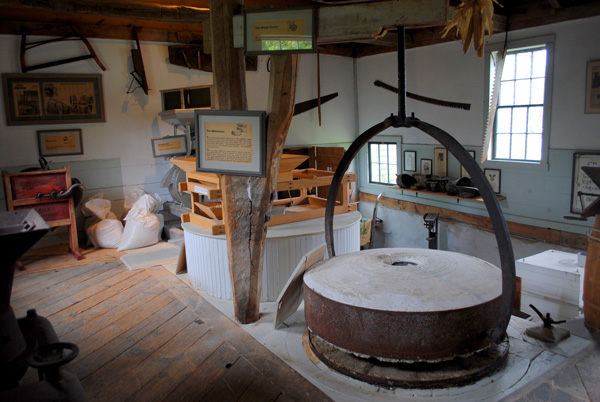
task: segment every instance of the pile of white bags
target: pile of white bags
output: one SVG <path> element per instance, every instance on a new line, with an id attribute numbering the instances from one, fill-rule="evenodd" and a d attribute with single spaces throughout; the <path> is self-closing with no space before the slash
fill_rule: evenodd
<path id="1" fill-rule="evenodd" d="M 156 243 L 160 240 L 162 228 L 164 224 L 164 219 L 162 215 L 155 214 L 162 205 L 162 201 L 158 195 L 143 194 L 134 202 L 124 219 L 126 221 L 121 242 L 118 248 L 118 251 L 133 249 L 152 245 Z M 128 205 L 135 196 L 130 193 L 126 199 L 125 206 L 127 209 Z"/>
<path id="2" fill-rule="evenodd" d="M 82 208 L 82 212 L 87 218 L 85 226 L 88 239 L 96 248 L 117 248 L 121 242 L 123 231 L 123 226 L 116 216 L 111 210 L 111 201 L 103 199 L 103 193 L 98 193 L 87 199 Z"/>

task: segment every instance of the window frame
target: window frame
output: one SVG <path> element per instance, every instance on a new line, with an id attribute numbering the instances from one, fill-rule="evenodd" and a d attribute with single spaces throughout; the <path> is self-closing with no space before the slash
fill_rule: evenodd
<path id="1" fill-rule="evenodd" d="M 383 185 L 387 186 L 396 184 L 396 180 L 392 178 L 392 182 L 388 182 L 386 183 L 378 181 L 372 181 L 371 144 L 379 144 L 394 145 L 396 148 L 396 175 L 401 173 L 400 165 L 401 167 L 400 151 L 401 151 L 399 143 L 391 138 L 386 138 L 378 141 L 376 140 L 372 140 L 367 143 L 367 147 L 366 151 L 367 157 L 367 166 L 368 164 L 367 175 L 368 183 L 375 185 Z M 389 166 L 389 159 L 388 161 L 388 168 Z"/>
<path id="2" fill-rule="evenodd" d="M 492 149 L 495 138 L 492 138 L 490 142 L 490 148 L 484 151 L 488 154 L 488 159 L 484 164 L 485 167 L 492 168 L 507 168 L 509 164 L 520 169 L 539 169 L 548 170 L 548 159 L 551 128 L 552 96 L 553 73 L 554 59 L 554 45 L 555 39 L 553 34 L 545 36 L 518 40 L 509 40 L 507 44 L 507 51 L 532 48 L 544 46 L 547 51 L 545 83 L 543 124 L 541 158 L 540 162 L 534 161 L 498 159 L 492 159 Z M 486 46 L 485 63 L 485 82 L 484 111 L 489 110 L 489 100 L 491 99 L 490 82 L 491 68 L 494 68 L 491 62 L 491 54 L 500 50 L 504 47 L 504 42 L 500 42 Z M 484 112 L 484 134 L 486 126 L 488 114 Z M 495 137 L 495 127 L 492 135 Z"/>

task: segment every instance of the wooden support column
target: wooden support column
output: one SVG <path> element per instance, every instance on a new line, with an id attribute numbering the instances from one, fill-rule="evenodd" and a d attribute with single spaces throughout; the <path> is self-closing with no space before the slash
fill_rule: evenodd
<path id="1" fill-rule="evenodd" d="M 275 189 L 281 156 L 294 109 L 299 56 L 295 55 L 272 56 L 268 109 L 266 156 L 267 160 L 266 177 L 254 177 L 223 175 L 221 181 L 224 220 L 227 238 L 229 265 L 233 291 L 235 316 L 240 323 L 250 323 L 258 320 L 263 262 L 269 210 L 272 202 L 271 195 Z M 244 59 L 242 50 L 233 48 L 232 14 L 238 3 L 234 0 L 210 0 L 214 84 L 216 89 L 217 109 L 243 110 L 247 108 L 244 80 Z"/>

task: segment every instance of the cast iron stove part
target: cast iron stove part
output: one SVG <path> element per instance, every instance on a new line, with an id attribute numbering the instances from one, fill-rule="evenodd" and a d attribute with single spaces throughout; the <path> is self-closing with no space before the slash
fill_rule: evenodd
<path id="1" fill-rule="evenodd" d="M 543 326 L 531 327 L 526 329 L 526 334 L 531 337 L 546 342 L 558 342 L 570 336 L 570 331 L 566 329 L 552 326 L 554 324 L 558 324 L 566 322 L 567 320 L 555 321 L 550 317 L 550 313 L 547 313 L 545 317 L 534 305 L 530 304 L 529 305 L 543 321 Z"/>
<path id="2" fill-rule="evenodd" d="M 439 213 L 426 213 L 423 218 L 425 227 L 428 229 L 428 237 L 425 239 L 428 241 L 428 245 L 429 249 L 438 249 L 437 240 L 437 233 Z"/>
<path id="3" fill-rule="evenodd" d="M 408 118 L 406 113 L 405 50 L 405 39 L 404 26 L 399 26 L 398 34 L 398 116 L 391 115 L 382 122 L 375 125 L 364 132 L 353 142 L 345 153 L 336 170 L 333 177 L 327 199 L 325 217 L 325 234 L 328 252 L 330 257 L 335 257 L 335 247 L 333 237 L 333 222 L 335 201 L 343 176 L 349 167 L 351 162 L 363 146 L 376 135 L 391 127 L 412 127 L 417 128 L 434 138 L 452 154 L 457 158 L 469 174 L 475 186 L 479 190 L 489 215 L 497 241 L 502 273 L 502 307 L 495 327 L 489 329 L 487 335 L 491 343 L 499 343 L 504 337 L 510 320 L 516 288 L 515 260 L 508 228 L 497 197 L 480 167 L 477 163 L 460 143 L 449 134 L 441 129 L 420 120 L 412 116 Z"/>
<path id="4" fill-rule="evenodd" d="M 83 187 L 84 186 L 80 183 L 73 183 L 68 190 L 59 192 L 55 191 L 46 194 L 42 193 L 39 193 L 34 197 L 40 199 L 40 198 L 44 198 L 46 197 L 51 198 L 54 200 L 66 199 L 70 197 L 71 197 L 72 193 L 79 187 Z"/>
<path id="5" fill-rule="evenodd" d="M 550 313 L 547 313 L 545 317 L 533 304 L 529 304 L 529 308 L 530 306 L 542 320 L 543 322 L 543 327 L 546 328 L 553 328 L 551 324 L 556 324 L 565 323 L 566 321 L 567 320 L 555 321 L 551 318 Z"/>
<path id="6" fill-rule="evenodd" d="M 54 383 L 60 381 L 60 367 L 68 363 L 77 357 L 79 353 L 79 349 L 78 346 L 72 343 L 64 342 L 59 342 L 55 343 L 52 343 L 39 347 L 28 360 L 28 364 L 32 367 L 38 370 L 39 378 L 40 382 L 44 380 Z M 68 350 L 68 354 L 64 352 Z"/>

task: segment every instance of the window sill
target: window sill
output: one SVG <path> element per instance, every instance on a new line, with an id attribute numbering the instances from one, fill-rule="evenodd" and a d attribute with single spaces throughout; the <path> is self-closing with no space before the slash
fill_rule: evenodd
<path id="1" fill-rule="evenodd" d="M 515 161 L 506 160 L 501 161 L 495 160 L 488 160 L 482 164 L 482 168 L 504 169 L 502 168 L 510 169 L 523 170 L 544 171 L 548 171 L 549 167 L 548 163 L 538 163 Z"/>

